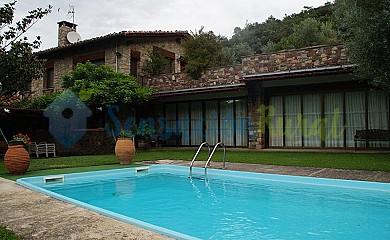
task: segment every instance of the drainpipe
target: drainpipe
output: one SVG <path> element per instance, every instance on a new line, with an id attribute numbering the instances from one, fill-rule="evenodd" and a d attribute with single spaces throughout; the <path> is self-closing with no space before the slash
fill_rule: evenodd
<path id="1" fill-rule="evenodd" d="M 119 57 L 120 59 L 122 55 L 121 52 L 119 52 L 117 44 L 116 43 L 115 54 L 115 71 L 118 72 L 119 66 Z"/>
<path id="2" fill-rule="evenodd" d="M 117 45 L 116 43 L 115 56 L 115 71 L 118 72 L 118 59 L 119 55 L 118 57 L 119 54 Z"/>

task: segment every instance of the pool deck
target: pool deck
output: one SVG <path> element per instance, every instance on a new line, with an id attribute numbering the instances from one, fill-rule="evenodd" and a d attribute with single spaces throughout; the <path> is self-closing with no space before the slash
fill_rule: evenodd
<path id="1" fill-rule="evenodd" d="M 15 182 L 0 178 L 0 225 L 5 226 L 19 235 L 24 239 L 129 239 L 133 240 L 154 239 L 170 239 L 170 238 L 145 230 L 136 226 L 118 221 L 98 214 L 80 207 L 69 204 L 30 190 L 16 184 Z M 271 173 L 328 178 L 349 179 L 367 181 L 373 181 L 390 183 L 390 172 L 372 171 L 346 170 L 305 167 L 298 167 L 231 163 L 226 163 L 226 169 L 233 170 L 267 173 Z M 161 160 L 157 161 L 145 161 L 144 164 L 170 164 L 188 166 L 188 161 Z M 222 163 L 212 163 L 211 167 L 216 168 L 222 168 Z M 205 162 L 195 162 L 194 166 L 203 166 Z"/>

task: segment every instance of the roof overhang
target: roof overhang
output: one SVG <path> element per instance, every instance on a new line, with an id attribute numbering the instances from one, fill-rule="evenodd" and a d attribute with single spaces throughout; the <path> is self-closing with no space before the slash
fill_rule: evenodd
<path id="1" fill-rule="evenodd" d="M 179 96 L 184 95 L 197 94 L 214 93 L 218 92 L 239 91 L 246 91 L 245 83 L 240 83 L 238 84 L 223 85 L 215 86 L 209 86 L 193 88 L 185 89 L 174 90 L 166 91 L 162 91 L 154 93 L 153 96 L 154 98 L 165 97 Z"/>
<path id="2" fill-rule="evenodd" d="M 245 75 L 242 77 L 244 82 L 248 83 L 253 82 L 261 82 L 264 87 L 273 86 L 300 85 L 298 84 L 314 84 L 327 82 L 348 81 L 354 80 L 352 77 L 345 77 L 339 78 L 340 74 L 346 75 L 352 73 L 353 69 L 357 65 L 353 64 L 348 65 L 342 65 L 322 67 L 317 68 L 303 69 L 291 70 L 287 71 L 271 72 L 255 74 Z"/>
<path id="3" fill-rule="evenodd" d="M 91 46 L 100 46 L 105 43 L 114 43 L 125 42 L 129 40 L 141 39 L 160 38 L 175 38 L 184 39 L 191 36 L 187 31 L 121 31 L 123 32 L 114 33 L 102 36 L 84 40 L 76 43 L 61 47 L 55 47 L 40 51 L 34 53 L 38 56 L 42 58 L 46 58 L 54 54 L 65 52 L 71 52 L 75 50 L 79 50 L 80 49 L 84 51 L 86 46 L 90 47 Z"/>

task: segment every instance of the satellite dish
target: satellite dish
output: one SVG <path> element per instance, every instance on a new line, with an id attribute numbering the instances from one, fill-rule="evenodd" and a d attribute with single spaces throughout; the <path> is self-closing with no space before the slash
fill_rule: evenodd
<path id="1" fill-rule="evenodd" d="M 75 43 L 81 41 L 81 37 L 77 32 L 73 31 L 72 31 L 68 33 L 67 36 L 67 40 L 71 43 Z"/>

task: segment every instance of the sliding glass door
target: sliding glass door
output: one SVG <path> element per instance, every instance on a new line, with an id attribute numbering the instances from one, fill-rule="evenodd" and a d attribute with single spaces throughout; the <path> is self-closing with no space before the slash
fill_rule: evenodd
<path id="1" fill-rule="evenodd" d="M 345 92 L 334 92 L 279 96 L 271 96 L 269 99 L 269 116 L 267 116 L 269 146 L 274 147 L 329 147 L 333 148 L 348 147 L 355 147 L 354 137 L 357 129 L 361 130 L 368 129 L 380 129 L 389 130 L 389 95 L 383 91 L 347 91 Z M 370 146 L 381 147 L 390 147 L 389 142 L 370 142 Z M 366 143 L 359 141 L 358 146 L 364 147 Z"/>
<path id="2" fill-rule="evenodd" d="M 283 138 L 284 134 L 283 119 L 283 97 L 281 96 L 277 96 L 275 97 L 271 97 L 269 100 L 269 111 L 270 115 L 268 117 L 269 120 L 267 124 L 268 124 L 269 136 L 269 146 L 274 147 L 280 147 L 284 146 Z"/>
<path id="3" fill-rule="evenodd" d="M 302 109 L 303 111 L 302 115 L 303 141 L 303 146 L 308 147 L 321 147 L 321 103 L 320 94 L 316 93 L 317 94 L 307 94 L 303 95 Z"/>
<path id="4" fill-rule="evenodd" d="M 285 128 L 285 146 L 290 147 L 297 147 L 302 146 L 302 138 L 301 125 L 302 121 L 301 106 L 301 95 L 291 95 L 289 96 L 285 96 L 284 99 L 285 112 L 284 116 Z"/>
<path id="5" fill-rule="evenodd" d="M 346 123 L 345 121 L 346 141 L 346 147 L 354 147 L 354 136 L 356 132 L 356 129 L 366 129 L 366 123 L 365 114 L 366 110 L 365 105 L 365 91 L 358 91 L 354 92 L 345 92 L 345 115 Z M 358 142 L 358 146 L 364 144 L 364 142 Z"/>
<path id="6" fill-rule="evenodd" d="M 190 105 L 191 111 L 190 109 L 191 117 L 191 121 L 190 119 L 191 124 L 190 129 L 191 127 L 191 145 L 200 145 L 203 141 L 203 121 L 202 106 L 202 102 L 191 102 Z"/>
<path id="7" fill-rule="evenodd" d="M 198 146 L 204 141 L 208 142 L 211 146 L 223 141 L 225 146 L 240 147 L 244 147 L 248 146 L 248 118 L 247 103 L 246 99 L 224 99 L 222 100 L 216 100 L 198 101 L 178 103 L 166 103 L 166 119 L 167 131 L 173 131 L 182 132 L 182 145 Z"/>
<path id="8" fill-rule="evenodd" d="M 335 148 L 344 146 L 344 132 L 343 109 L 343 95 L 340 91 L 335 93 L 324 93 L 324 116 L 325 130 L 323 138 L 325 142 L 325 147 L 331 147 Z"/>
<path id="9" fill-rule="evenodd" d="M 235 126 L 236 146 L 240 147 L 245 146 L 247 146 L 248 142 L 248 127 L 247 106 L 247 102 L 244 100 L 235 100 Z"/>
<path id="10" fill-rule="evenodd" d="M 389 112 L 386 111 L 389 109 L 389 102 L 388 95 L 383 91 L 369 91 L 368 94 L 368 129 L 389 129 Z M 390 147 L 390 143 L 388 142 L 369 142 L 370 146 L 381 147 Z"/>
<path id="11" fill-rule="evenodd" d="M 233 105 L 234 101 L 232 100 L 221 100 L 220 103 L 220 140 L 227 146 L 234 146 L 234 122 L 233 109 Z"/>
<path id="12" fill-rule="evenodd" d="M 190 128 L 189 107 L 189 103 L 179 103 L 178 106 L 178 132 L 181 132 L 182 134 L 182 145 L 189 145 L 190 141 Z"/>
<path id="13" fill-rule="evenodd" d="M 206 107 L 205 114 L 205 123 L 206 127 L 205 132 L 206 142 L 207 142 L 212 145 L 214 145 L 218 143 L 219 136 L 218 138 L 219 126 L 218 120 L 219 118 L 218 105 L 218 101 L 208 101 L 206 102 L 205 103 L 205 109 Z"/>

